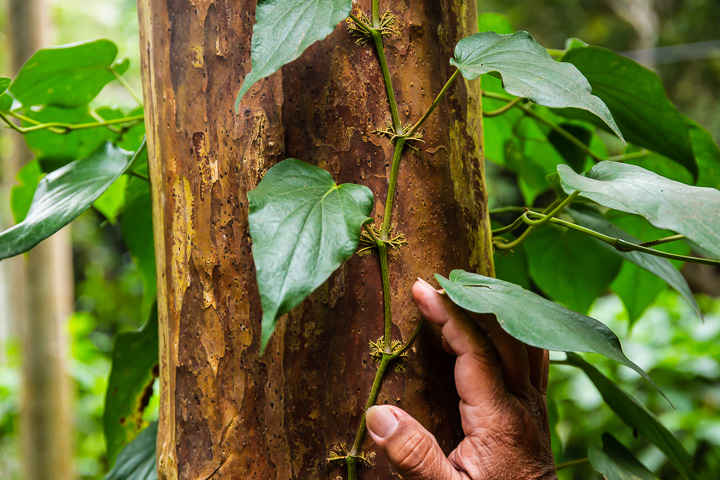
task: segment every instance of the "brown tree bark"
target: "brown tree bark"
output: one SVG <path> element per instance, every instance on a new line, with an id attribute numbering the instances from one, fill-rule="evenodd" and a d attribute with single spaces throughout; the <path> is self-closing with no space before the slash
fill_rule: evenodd
<path id="1" fill-rule="evenodd" d="M 22 444 L 22 466 L 23 478 L 29 480 L 69 480 L 74 477 L 73 458 L 71 385 L 68 370 L 69 341 L 65 321 L 72 312 L 74 295 L 73 288 L 72 259 L 69 228 L 65 228 L 39 244 L 26 255 L 8 260 L 13 272 L 12 294 L 14 315 L 12 319 L 20 334 L 22 349 L 22 393 L 20 417 L 20 429 Z M 7 18 L 13 71 L 17 72 L 34 52 L 47 44 L 49 23 L 46 17 L 47 9 L 44 0 L 9 0 Z M 15 134 L 13 140 L 13 153 L 8 160 L 7 171 L 16 171 L 32 158 L 22 136 Z"/>
<path id="2" fill-rule="evenodd" d="M 328 39 L 309 48 L 301 58 L 255 86 L 235 113 L 233 105 L 242 80 L 250 69 L 250 48 L 255 0 L 169 0 L 165 2 L 138 0 L 155 231 L 161 347 L 161 399 L 158 453 L 159 478 L 307 479 L 344 477 L 343 467 L 326 462 L 329 447 L 352 443 L 375 372 L 367 343 L 382 336 L 383 307 L 378 256 L 352 257 L 328 282 L 280 322 L 264 355 L 259 355 L 261 311 L 251 254 L 246 193 L 255 187 L 268 168 L 284 158 L 295 157 L 328 169 L 338 181 L 369 185 L 376 197 L 375 215 L 378 226 L 382 219 L 392 153 L 390 142 L 371 133 L 391 117 L 375 52 L 367 47 L 357 47 L 342 23 Z M 458 81 L 423 130 L 425 136 L 418 155 L 404 153 L 393 221 L 410 242 L 390 258 L 395 338 L 407 340 L 419 317 L 409 292 L 416 277 L 431 279 L 432 273 L 467 267 L 491 275 L 492 265 L 484 183 L 479 85 Z M 387 54 L 403 122 L 411 123 L 423 114 L 452 72 L 449 63 L 456 41 L 476 31 L 474 2 L 421 0 L 384 2 L 399 19 L 399 35 L 386 40 Z M 404 373 L 389 373 L 377 401 L 400 405 L 436 434 L 444 450 L 451 451 L 461 435 L 452 375 L 453 360 L 442 352 L 437 332 L 427 328 L 412 349 Z M 393 476 L 385 459 L 378 456 L 372 469 L 360 469 L 359 478 L 387 479 Z M 364 11 L 370 10 L 369 0 L 357 2 Z M 366 452 L 374 446 L 366 439 Z"/>

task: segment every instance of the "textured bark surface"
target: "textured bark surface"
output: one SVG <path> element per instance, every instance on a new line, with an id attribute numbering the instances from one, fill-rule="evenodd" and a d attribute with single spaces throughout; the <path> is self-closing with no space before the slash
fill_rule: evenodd
<path id="1" fill-rule="evenodd" d="M 375 218 L 381 222 L 393 146 L 371 133 L 391 118 L 377 60 L 371 48 L 355 46 L 344 25 L 278 74 L 258 83 L 242 102 L 238 113 L 232 111 L 235 97 L 250 66 L 250 47 L 255 1 L 192 0 L 138 1 L 154 214 L 161 344 L 161 401 L 158 458 L 160 478 L 305 479 L 344 477 L 343 469 L 324 460 L 333 445 L 352 443 L 375 372 L 367 343 L 382 335 L 382 298 L 377 256 L 352 257 L 326 284 L 280 322 L 264 356 L 259 356 L 261 310 L 255 279 L 247 221 L 247 191 L 255 187 L 269 167 L 286 157 L 300 158 L 328 169 L 337 181 L 367 184 L 376 195 Z M 393 222 L 410 243 L 390 258 L 395 338 L 407 340 L 418 317 L 409 289 L 417 276 L 430 280 L 434 271 L 446 274 L 453 268 L 474 268 L 485 273 L 492 273 L 481 152 L 481 124 L 477 91 L 480 85 L 459 82 L 424 128 L 425 140 L 417 157 L 408 152 L 403 157 Z M 387 54 L 403 122 L 411 123 L 425 111 L 450 74 L 449 61 L 456 42 L 476 29 L 474 2 L 421 0 L 391 2 L 401 33 L 387 41 Z M 442 352 L 437 333 L 427 328 L 410 354 L 405 373 L 389 373 L 378 401 L 402 406 L 436 435 L 448 453 L 461 435 L 452 375 L 453 360 Z M 377 456 L 374 469 L 360 469 L 359 478 L 393 478 L 385 459 Z M 369 11 L 369 1 L 360 1 L 361 8 Z"/>

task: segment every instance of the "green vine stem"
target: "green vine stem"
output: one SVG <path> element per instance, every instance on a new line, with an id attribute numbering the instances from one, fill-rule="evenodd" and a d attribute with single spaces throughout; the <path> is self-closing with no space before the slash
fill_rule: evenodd
<path id="1" fill-rule="evenodd" d="M 557 471 L 569 468 L 589 462 L 589 458 L 585 457 L 586 458 L 577 459 L 562 463 L 556 465 L 556 471 Z"/>
<path id="2" fill-rule="evenodd" d="M 141 123 L 144 119 L 144 115 L 138 115 L 108 120 L 78 124 L 71 124 L 58 122 L 40 123 L 30 119 L 32 123 L 37 123 L 29 127 L 20 127 L 13 122 L 4 114 L 0 111 L 0 118 L 12 129 L 19 133 L 24 134 L 40 130 L 47 129 L 55 133 L 64 134 L 77 130 L 88 129 L 100 127 L 104 127 L 121 124 L 136 123 Z M 9 115 L 24 121 L 28 121 L 28 117 L 12 112 Z"/>
<path id="3" fill-rule="evenodd" d="M 619 238 L 615 238 L 565 220 L 554 218 L 544 214 L 532 211 L 527 211 L 512 224 L 518 223 L 520 224 L 524 223 L 531 225 L 539 219 L 546 219 L 546 221 L 563 227 L 577 231 L 610 245 L 617 250 L 623 252 L 637 251 L 648 254 L 672 260 L 676 260 L 684 262 L 720 266 L 720 260 L 694 257 L 664 252 L 648 247 L 643 244 L 636 244 L 623 240 Z M 514 241 L 509 243 L 495 243 L 495 249 L 508 250 L 518 245 L 526 237 L 527 229 L 523 234 Z M 661 239 L 660 243 L 665 243 L 682 239 L 681 236 L 677 236 L 668 237 Z M 655 245 L 659 241 L 648 242 Z M 534 221 L 531 217 L 535 217 Z"/>
<path id="4" fill-rule="evenodd" d="M 455 71 L 450 78 L 446 83 L 437 96 L 427 111 L 416 124 L 414 124 L 406 134 L 408 137 L 413 135 L 422 125 L 429 117 L 433 112 L 451 86 L 460 74 L 460 70 L 455 70 Z"/>
<path id="5" fill-rule="evenodd" d="M 396 138 L 394 153 L 392 163 L 384 214 L 381 230 L 381 240 L 386 241 L 389 237 L 390 225 L 399 170 L 403 150 L 406 143 L 406 138 L 401 136 Z"/>
<path id="6" fill-rule="evenodd" d="M 139 96 L 136 94 L 128 82 L 116 71 L 114 67 L 110 67 L 110 71 L 115 78 L 121 85 L 131 96 L 136 102 L 140 107 L 143 107 L 143 103 Z"/>
<path id="7" fill-rule="evenodd" d="M 375 405 L 384 377 L 390 366 L 408 350 L 417 338 L 424 324 L 424 320 L 422 318 L 416 326 L 409 340 L 400 348 L 388 353 L 383 351 L 380 361 L 366 404 L 353 444 L 346 458 L 348 470 L 348 480 L 355 480 L 357 462 L 363 458 L 361 455 L 361 446 L 367 431 L 366 417 L 366 413 L 369 408 Z"/>
<path id="8" fill-rule="evenodd" d="M 483 111 L 483 118 L 490 118 L 498 116 L 503 114 L 510 110 L 518 104 L 518 103 L 524 99 L 521 97 L 516 97 L 505 105 L 495 110 L 489 111 Z"/>

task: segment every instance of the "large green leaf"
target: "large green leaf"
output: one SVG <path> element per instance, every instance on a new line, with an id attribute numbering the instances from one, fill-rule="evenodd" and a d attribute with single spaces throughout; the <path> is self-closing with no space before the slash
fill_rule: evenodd
<path id="1" fill-rule="evenodd" d="M 262 349 L 266 345 L 280 316 L 286 313 L 308 296 L 319 286 L 345 261 L 352 256 L 358 245 L 362 225 L 371 220 L 369 215 L 373 207 L 373 194 L 367 187 L 351 184 L 336 185 L 328 171 L 295 159 L 287 159 L 270 168 L 255 190 L 248 193 L 249 205 L 249 224 L 263 312 L 262 329 Z"/>
<path id="2" fill-rule="evenodd" d="M 535 42 L 528 32 L 521 31 L 511 35 L 500 35 L 493 32 L 486 32 L 475 34 L 460 41 L 455 48 L 455 58 L 451 60 L 451 64 L 457 66 L 465 78 L 472 80 L 485 73 L 496 72 L 502 77 L 504 87 L 507 92 L 516 96 L 528 98 L 538 104 L 556 108 L 577 108 L 591 112 L 601 119 L 622 139 L 622 135 L 603 100 L 591 94 L 591 86 L 574 65 L 554 61 L 544 48 Z"/>
<path id="3" fill-rule="evenodd" d="M 681 164 L 697 178 L 698 170 L 693 153 L 690 136 L 683 117 L 667 96 L 660 79 L 657 74 L 627 57 L 603 48 L 588 46 L 570 49 L 563 57 L 562 61 L 574 65 L 585 77 L 592 87 L 592 92 L 605 103 L 628 141 L 666 155 Z"/>
<path id="4" fill-rule="evenodd" d="M 598 242 L 602 247 L 631 262 L 662 279 L 684 297 L 691 305 L 697 314 L 701 316 L 699 307 L 684 277 L 673 265 L 669 260 L 637 251 L 622 252 L 603 242 Z M 641 243 L 642 241 L 612 223 L 597 213 L 572 209 L 566 211 L 578 224 L 603 234 L 637 244 Z"/>
<path id="5" fill-rule="evenodd" d="M 670 230 L 684 235 L 702 250 L 719 259 L 720 257 L 720 191 L 710 188 L 689 186 L 666 178 L 637 166 L 605 161 L 596 165 L 584 176 L 577 174 L 566 165 L 559 165 L 557 169 L 567 193 L 579 190 L 582 195 L 604 206 L 629 213 L 640 215 L 658 228 Z"/>
<path id="6" fill-rule="evenodd" d="M 553 299 L 578 312 L 586 313 L 596 298 L 605 291 L 621 268 L 621 260 L 616 256 L 599 245 L 590 237 L 568 229 L 547 225 L 539 228 L 528 237 L 524 245 L 527 253 L 530 276 L 542 291 Z"/>
<path id="7" fill-rule="evenodd" d="M 720 188 L 720 148 L 709 131 L 698 123 L 686 117 L 687 122 L 699 171 L 698 186 L 702 186 L 716 188 Z"/>
<path id="8" fill-rule="evenodd" d="M 136 438 L 122 449 L 118 456 L 114 466 L 106 476 L 105 480 L 157 480 L 156 446 L 157 432 L 158 431 L 157 422 L 153 422 L 145 429 L 138 434 Z"/>
<path id="9" fill-rule="evenodd" d="M 117 335 L 112 354 L 112 368 L 108 381 L 103 419 L 109 465 L 113 465 L 120 450 L 134 439 L 147 426 L 143 419 L 143 413 L 153 392 L 153 384 L 156 377 L 159 360 L 157 307 L 154 306 L 147 322 L 140 330 Z"/>
<path id="10" fill-rule="evenodd" d="M 568 353 L 567 362 L 572 365 L 582 369 L 589 378 L 595 385 L 606 403 L 626 424 L 645 437 L 660 449 L 683 475 L 686 479 L 695 479 L 696 475 L 692 472 L 692 457 L 674 435 L 665 427 L 658 420 L 647 408 L 625 392 L 593 366 L 576 354 Z"/>
<path id="11" fill-rule="evenodd" d="M 131 163 L 132 154 L 109 143 L 105 145 L 89 156 L 71 163 L 45 176 L 39 183 L 28 213 L 23 221 L 0 234 L 0 260 L 25 252 L 59 230 L 87 209 L 125 170 Z"/>
<path id="12" fill-rule="evenodd" d="M 32 160 L 24 165 L 18 172 L 16 176 L 17 183 L 12 186 L 10 197 L 10 208 L 16 223 L 22 222 L 27 215 L 35 192 L 43 174 L 37 160 Z"/>
<path id="13" fill-rule="evenodd" d="M 119 218 L 124 241 L 140 273 L 144 285 L 143 311 L 147 308 L 156 296 L 156 269 L 153 234 L 152 211 L 152 204 L 148 182 L 132 176 L 127 183 L 125 193 L 125 203 Z"/>
<path id="14" fill-rule="evenodd" d="M 453 302 L 464 309 L 477 313 L 490 313 L 495 315 L 503 329 L 517 339 L 536 347 L 557 351 L 598 353 L 636 371 L 651 383 L 655 385 L 647 374 L 624 355 L 619 339 L 608 327 L 596 320 L 563 307 L 519 286 L 498 279 L 470 273 L 460 270 L 453 270 L 448 280 L 437 273 L 435 277 Z"/>
<path id="15" fill-rule="evenodd" d="M 105 142 L 114 139 L 118 135 L 105 128 L 91 128 L 72 131 L 66 134 L 60 134 L 44 129 L 27 133 L 24 137 L 29 149 L 38 160 L 43 171 L 50 172 L 72 161 L 89 155 Z M 47 106 L 39 110 L 24 109 L 23 113 L 28 117 L 42 123 L 57 122 L 75 124 L 89 123 L 98 121 L 90 113 L 87 105 L 74 108 L 63 108 L 51 106 Z M 23 126 L 31 126 L 29 122 L 23 122 Z"/>
<path id="16" fill-rule="evenodd" d="M 602 437 L 603 441 L 603 445 L 602 449 L 592 445 L 588 453 L 589 460 L 593 468 L 604 476 L 606 480 L 657 480 L 657 477 L 635 458 L 633 454 L 610 434 L 604 433 Z"/>
<path id="17" fill-rule="evenodd" d="M 338 23 L 349 16 L 352 5 L 352 0 L 258 0 L 256 14 L 257 22 L 253 29 L 251 56 L 252 71 L 245 77 L 236 101 L 236 109 L 241 99 L 256 82 L 274 73 L 286 64 L 298 58 L 307 47 L 331 34 Z"/>
<path id="18" fill-rule="evenodd" d="M 29 58 L 20 70 L 9 88 L 14 97 L 26 107 L 37 105 L 54 105 L 68 107 L 86 104 L 94 98 L 104 86 L 115 78 L 110 69 L 117 55 L 117 48 L 114 43 L 108 40 L 93 40 L 74 44 L 44 48 L 37 51 Z M 117 73 L 123 73 L 127 68 L 127 62 L 118 66 Z"/>

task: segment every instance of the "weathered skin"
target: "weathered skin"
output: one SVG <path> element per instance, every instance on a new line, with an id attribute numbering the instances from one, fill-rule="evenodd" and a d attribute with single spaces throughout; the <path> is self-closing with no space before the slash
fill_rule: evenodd
<path id="1" fill-rule="evenodd" d="M 342 23 L 328 39 L 309 48 L 301 59 L 256 85 L 244 99 L 237 114 L 232 108 L 243 77 L 250 69 L 250 46 L 255 0 L 196 0 L 138 1 L 155 229 L 161 349 L 161 398 L 158 462 L 160 479 L 307 479 L 344 477 L 343 467 L 326 462 L 330 446 L 352 443 L 375 372 L 367 344 L 382 335 L 382 295 L 377 255 L 351 258 L 323 287 L 281 321 L 263 357 L 259 355 L 261 309 L 255 279 L 247 221 L 247 191 L 255 187 L 266 170 L 283 158 L 296 157 L 328 169 L 337 181 L 367 184 L 376 195 L 375 222 L 381 223 L 393 146 L 371 133 L 391 118 L 376 56 L 369 47 L 357 47 Z M 404 153 L 393 221 L 410 242 L 390 259 L 395 339 L 407 339 L 419 317 L 409 292 L 414 279 L 459 267 L 492 274 L 483 174 L 479 85 L 459 81 L 425 126 L 419 156 Z M 400 35 L 386 40 L 387 54 L 403 122 L 414 122 L 425 111 L 452 71 L 448 61 L 457 40 L 475 31 L 474 2 L 407 0 L 389 3 L 399 20 Z M 436 332 L 427 329 L 410 352 L 406 373 L 390 372 L 377 401 L 400 405 L 436 434 L 443 448 L 449 451 L 461 435 L 452 376 L 452 359 L 443 353 Z M 377 457 L 373 469 L 360 468 L 359 478 L 388 479 L 393 477 L 385 459 Z M 361 1 L 360 6 L 368 12 L 370 1 Z"/>

